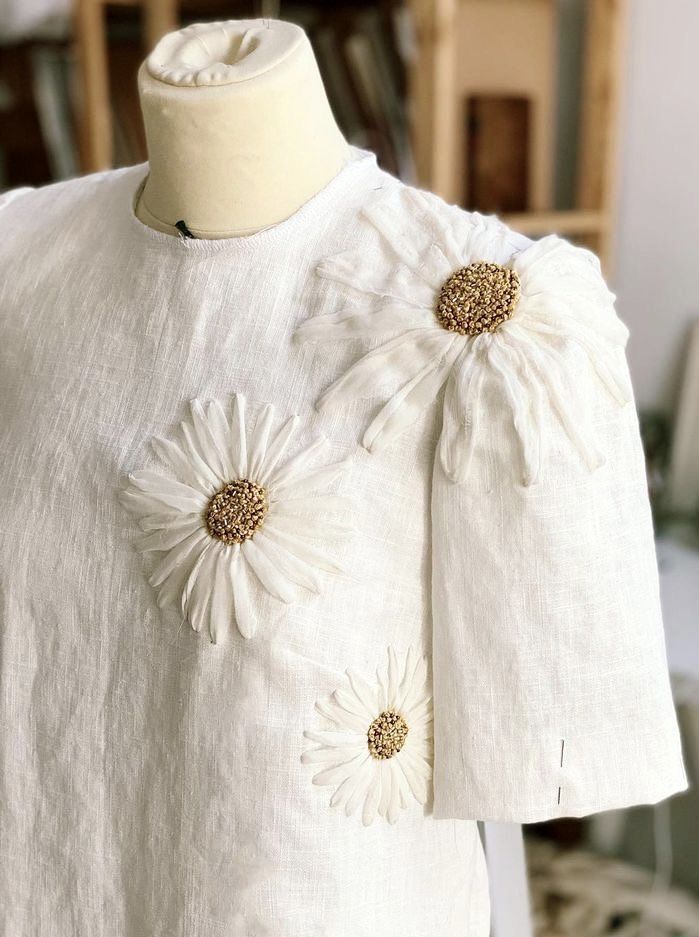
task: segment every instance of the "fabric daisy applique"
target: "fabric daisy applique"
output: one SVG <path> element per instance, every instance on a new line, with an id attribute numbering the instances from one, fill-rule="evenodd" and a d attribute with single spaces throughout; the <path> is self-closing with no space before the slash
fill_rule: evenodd
<path id="1" fill-rule="evenodd" d="M 347 251 L 322 261 L 317 274 L 334 282 L 347 293 L 347 306 L 337 313 L 322 315 L 302 324 L 295 335 L 302 340 L 329 342 L 347 339 L 377 340 L 377 344 L 329 387 L 316 404 L 322 408 L 377 394 L 386 379 L 394 379 L 400 386 L 369 424 L 362 441 L 365 447 L 374 451 L 406 429 L 446 386 L 439 450 L 443 469 L 453 482 L 466 480 L 478 431 L 479 403 L 486 379 L 494 379 L 511 414 L 521 453 L 523 484 L 535 482 L 545 455 L 541 421 L 546 408 L 591 469 L 601 464 L 601 457 L 583 429 L 576 385 L 581 352 L 614 400 L 621 405 L 631 399 L 617 349 L 625 347 L 628 331 L 614 313 L 614 297 L 603 282 L 595 256 L 553 235 L 534 243 L 512 232 L 495 218 L 465 212 L 417 190 L 403 189 L 398 204 L 388 197 L 363 212 L 380 237 L 382 251 Z"/>
<path id="2" fill-rule="evenodd" d="M 348 817 L 361 807 L 363 825 L 369 826 L 377 815 L 385 818 L 392 824 L 398 820 L 400 810 L 416 801 L 420 804 L 427 803 L 431 785 L 433 756 L 432 741 L 432 698 L 428 691 L 428 661 L 413 648 L 409 648 L 403 662 L 399 663 L 395 650 L 389 646 L 387 667 L 384 672 L 377 668 L 376 683 L 366 681 L 350 670 L 346 671 L 347 685 L 334 691 L 326 700 L 318 701 L 314 707 L 330 724 L 331 728 L 304 732 L 304 737 L 315 744 L 300 756 L 303 763 L 322 768 L 312 779 L 314 784 L 336 788 L 330 799 L 330 806 L 342 809 Z"/>
<path id="3" fill-rule="evenodd" d="M 144 534 L 136 544 L 140 552 L 162 554 L 148 581 L 158 590 L 158 607 L 177 606 L 196 632 L 208 627 L 211 642 L 220 642 L 233 619 L 243 637 L 252 637 L 258 624 L 254 589 L 249 577 L 251 573 L 265 592 L 288 604 L 320 590 L 322 573 L 340 574 L 342 570 L 327 548 L 351 533 L 349 501 L 337 495 L 317 493 L 339 478 L 349 462 L 344 461 L 312 467 L 328 441 L 321 437 L 289 458 L 287 453 L 300 418 L 293 416 L 275 430 L 275 409 L 270 404 L 261 410 L 250 433 L 246 428 L 244 396 L 235 395 L 230 419 L 219 401 L 192 401 L 190 418 L 182 422 L 177 439 L 154 438 L 151 446 L 171 475 L 148 470 L 133 472 L 119 495 L 122 505 L 137 515 Z"/>

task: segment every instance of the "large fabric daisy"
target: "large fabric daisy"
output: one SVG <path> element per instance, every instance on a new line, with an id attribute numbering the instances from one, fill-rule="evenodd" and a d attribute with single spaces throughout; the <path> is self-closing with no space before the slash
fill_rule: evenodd
<path id="1" fill-rule="evenodd" d="M 132 473 L 120 495 L 121 504 L 137 515 L 144 534 L 136 544 L 140 552 L 161 554 L 149 581 L 157 589 L 159 607 L 177 606 L 196 632 L 206 628 L 213 643 L 220 642 L 233 619 L 244 638 L 253 636 L 258 620 L 255 597 L 260 588 L 282 602 L 295 602 L 321 589 L 321 574 L 343 571 L 327 548 L 351 534 L 349 502 L 340 495 L 317 493 L 339 479 L 348 464 L 347 460 L 313 467 L 328 443 L 322 437 L 289 458 L 288 451 L 300 418 L 294 416 L 275 429 L 275 408 L 269 404 L 260 411 L 250 433 L 246 427 L 244 396 L 234 395 L 230 420 L 220 401 L 192 401 L 190 418 L 182 421 L 177 439 L 153 438 L 152 449 L 172 474 L 145 470 Z"/>
<path id="2" fill-rule="evenodd" d="M 376 682 L 366 681 L 350 670 L 345 671 L 349 682 L 346 687 L 336 689 L 328 698 L 317 702 L 315 707 L 331 728 L 305 731 L 303 736 L 315 744 L 301 755 L 302 762 L 322 768 L 312 778 L 314 784 L 336 788 L 330 799 L 330 806 L 342 809 L 348 817 L 361 808 L 363 825 L 369 826 L 378 814 L 394 825 L 401 810 L 412 803 L 426 804 L 430 792 L 433 757 L 432 738 L 432 698 L 428 691 L 428 662 L 411 646 L 400 664 L 394 647 L 388 647 L 388 668 L 376 671 Z"/>
<path id="3" fill-rule="evenodd" d="M 295 333 L 302 341 L 327 342 L 350 339 L 377 340 L 377 344 L 334 382 L 318 401 L 318 407 L 343 405 L 356 398 L 378 395 L 385 381 L 393 380 L 400 386 L 372 420 L 363 437 L 363 446 L 374 451 L 396 437 L 428 407 L 446 384 L 440 451 L 441 464 L 451 481 L 465 481 L 478 432 L 479 404 L 486 379 L 498 381 L 500 396 L 509 407 L 521 454 L 523 484 L 535 482 L 545 455 L 541 421 L 546 408 L 591 470 L 602 462 L 593 440 L 580 427 L 586 423 L 576 388 L 581 360 L 585 358 L 612 398 L 622 405 L 631 397 L 618 350 L 624 347 L 629 333 L 614 312 L 614 297 L 603 281 L 595 255 L 552 235 L 534 243 L 514 233 L 494 217 L 470 214 L 419 191 L 405 187 L 364 210 L 365 217 L 379 235 L 381 250 L 363 247 L 328 258 L 317 268 L 320 276 L 333 281 L 346 294 L 345 308 L 304 322 Z"/>

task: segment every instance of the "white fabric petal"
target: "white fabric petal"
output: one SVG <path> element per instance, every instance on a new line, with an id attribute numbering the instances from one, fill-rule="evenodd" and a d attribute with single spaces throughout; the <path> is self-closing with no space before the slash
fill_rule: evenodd
<path id="1" fill-rule="evenodd" d="M 599 301 L 590 299 L 580 292 L 576 284 L 572 284 L 563 292 L 545 292 L 521 302 L 521 315 L 519 307 L 516 321 L 526 325 L 533 321 L 541 323 L 560 333 L 579 336 L 598 342 L 602 347 L 617 346 L 624 349 L 628 341 L 629 331 L 625 324 L 620 321 L 612 305 L 600 310 Z"/>
<path id="2" fill-rule="evenodd" d="M 610 396 L 620 405 L 628 404 L 631 398 L 627 381 L 621 366 L 616 363 L 607 343 L 600 340 L 586 328 L 578 323 L 565 324 L 565 328 L 553 326 L 537 320 L 529 320 L 526 324 L 519 327 L 554 339 L 574 341 L 587 355 L 591 367 Z"/>
<path id="3" fill-rule="evenodd" d="M 268 533 L 282 532 L 296 537 L 313 539 L 320 538 L 329 542 L 346 539 L 356 533 L 356 528 L 349 523 L 343 523 L 336 521 L 332 521 L 322 516 L 315 516 L 309 513 L 304 516 L 301 524 L 298 518 L 303 515 L 295 514 L 286 515 L 279 512 L 278 507 L 282 506 L 284 502 L 280 502 L 273 513 L 269 514 L 265 521 L 264 530 Z"/>
<path id="4" fill-rule="evenodd" d="M 386 302 L 409 306 L 419 309 L 430 309 L 434 306 L 436 295 L 434 287 L 419 280 L 415 282 L 413 275 L 401 276 L 401 271 L 391 271 L 389 278 L 382 281 L 375 271 L 367 271 L 365 257 L 357 252 L 348 251 L 326 259 L 317 266 L 316 272 L 319 277 L 330 280 L 348 288 L 354 293 L 368 297 L 370 305 Z M 413 281 L 409 289 L 406 284 Z"/>
<path id="5" fill-rule="evenodd" d="M 367 791 L 364 802 L 362 813 L 362 823 L 365 827 L 371 825 L 377 814 L 381 796 L 382 763 L 379 761 L 374 771 L 373 777 Z"/>
<path id="6" fill-rule="evenodd" d="M 198 444 L 198 448 L 205 462 L 222 482 L 227 481 L 227 455 L 225 451 L 225 436 L 219 441 L 210 426 L 202 401 L 194 399 L 190 403 L 190 408 L 194 430 Z"/>
<path id="7" fill-rule="evenodd" d="M 257 479 L 262 471 L 266 455 L 268 442 L 275 415 L 275 409 L 272 404 L 267 404 L 257 416 L 255 426 L 250 438 L 248 456 L 248 473 L 252 481 Z"/>
<path id="8" fill-rule="evenodd" d="M 194 558 L 198 558 L 201 551 L 208 541 L 208 536 L 203 529 L 193 532 L 182 541 L 168 551 L 155 568 L 149 578 L 149 582 L 153 587 L 157 588 L 179 568 L 186 567 L 191 570 Z"/>
<path id="9" fill-rule="evenodd" d="M 331 697 L 329 700 L 320 700 L 316 702 L 315 708 L 318 713 L 338 727 L 347 731 L 355 733 L 365 732 L 368 728 L 365 723 L 364 719 L 360 718 L 354 714 L 345 710 Z"/>
<path id="10" fill-rule="evenodd" d="M 396 823 L 399 817 L 401 804 L 400 801 L 399 787 L 397 779 L 397 772 L 394 767 L 390 767 L 386 774 L 387 781 L 390 786 L 390 791 L 388 795 L 388 803 L 386 815 L 388 822 L 392 825 Z"/>
<path id="11" fill-rule="evenodd" d="M 324 747 L 329 747 L 339 750 L 343 749 L 348 746 L 359 746 L 365 751 L 367 746 L 366 737 L 366 733 L 349 733 L 346 731 L 340 731 L 328 729 L 321 730 L 303 730 L 303 737 Z"/>
<path id="12" fill-rule="evenodd" d="M 229 632 L 232 619 L 234 615 L 233 596 L 231 577 L 231 547 L 220 543 L 214 545 L 216 557 L 213 572 L 213 579 L 209 612 L 209 634 L 211 642 L 215 644 L 221 643 Z"/>
<path id="13" fill-rule="evenodd" d="M 540 455 L 539 438 L 544 428 L 533 423 L 531 411 L 531 395 L 529 387 L 522 383 L 518 374 L 518 361 L 509 348 L 498 336 L 494 336 L 488 348 L 488 364 L 499 376 L 504 395 L 508 402 L 512 415 L 513 424 L 519 441 L 522 461 L 522 483 L 528 487 L 537 480 L 540 468 Z"/>
<path id="14" fill-rule="evenodd" d="M 541 469 L 546 460 L 549 448 L 549 434 L 546 427 L 545 410 L 546 397 L 544 389 L 530 364 L 526 351 L 522 344 L 512 339 L 511 334 L 503 330 L 502 336 L 504 343 L 508 346 L 521 381 L 528 389 L 530 420 L 534 437 L 531 444 L 538 449 L 538 468 Z M 535 472 L 532 480 L 534 484 L 538 479 L 538 472 Z"/>
<path id="15" fill-rule="evenodd" d="M 317 571 L 318 567 L 299 555 L 299 551 L 290 551 L 283 541 L 281 543 L 277 541 L 264 530 L 257 533 L 255 539 L 258 547 L 263 549 L 265 553 L 281 574 L 291 581 L 317 594 L 321 591 L 321 579 Z"/>
<path id="16" fill-rule="evenodd" d="M 179 519 L 166 527 L 151 532 L 136 539 L 135 544 L 139 552 L 162 551 L 167 551 L 171 549 L 196 531 L 204 529 L 201 517 L 197 515 L 181 515 Z"/>
<path id="17" fill-rule="evenodd" d="M 372 784 L 377 771 L 376 760 L 369 756 L 365 762 L 361 765 L 354 778 L 354 788 L 345 805 L 345 812 L 346 816 L 350 816 L 354 814 L 366 797 L 368 789 Z"/>
<path id="18" fill-rule="evenodd" d="M 513 264 L 513 253 L 506 228 L 498 223 L 489 223 L 482 220 L 474 225 L 469 234 L 464 252 L 467 258 L 467 264 L 485 261 L 507 266 Z"/>
<path id="19" fill-rule="evenodd" d="M 198 474 L 193 464 L 178 445 L 173 441 L 158 437 L 154 437 L 151 441 L 151 445 L 158 458 L 168 466 L 178 479 L 193 488 L 199 489 L 208 494 L 212 493 L 212 486 L 210 480 L 205 476 Z"/>
<path id="20" fill-rule="evenodd" d="M 209 540 L 191 571 L 182 594 L 182 611 L 195 632 L 200 632 L 205 622 L 213 585 L 213 577 L 217 556 L 213 541 Z"/>
<path id="21" fill-rule="evenodd" d="M 334 747 L 327 747 L 307 750 L 302 753 L 300 761 L 304 764 L 345 764 L 349 761 L 366 752 L 366 744 L 356 744 Z"/>
<path id="22" fill-rule="evenodd" d="M 248 580 L 248 567 L 243 557 L 240 546 L 236 544 L 234 548 L 235 552 L 230 568 L 235 616 L 238 629 L 243 638 L 251 638 L 255 633 L 257 626 L 257 618 L 251 598 Z"/>
<path id="23" fill-rule="evenodd" d="M 234 477 L 243 478 L 247 477 L 248 471 L 247 439 L 245 423 L 245 396 L 236 393 L 233 397 L 233 404 L 230 437 L 230 454 Z"/>
<path id="24" fill-rule="evenodd" d="M 194 428 L 184 421 L 180 425 L 180 430 L 182 437 L 186 454 L 191 461 L 197 474 L 203 479 L 208 486 L 213 486 L 213 489 L 218 489 L 223 481 L 222 475 L 217 472 L 200 451 L 200 445 L 196 434 Z"/>
<path id="25" fill-rule="evenodd" d="M 201 511 L 206 507 L 208 500 L 200 491 L 187 485 L 146 470 L 131 473 L 128 477 L 132 485 L 138 490 L 149 495 L 166 506 L 171 507 L 186 513 Z"/>
<path id="26" fill-rule="evenodd" d="M 479 351 L 472 342 L 452 370 L 445 395 L 443 417 L 443 425 L 439 446 L 441 463 L 448 478 L 455 483 L 463 483 L 468 476 L 478 431 L 478 423 L 480 416 L 481 397 L 484 375 L 484 368 Z"/>
<path id="27" fill-rule="evenodd" d="M 270 510 L 267 523 L 270 524 L 275 520 L 282 517 L 290 519 L 311 516 L 319 518 L 332 514 L 338 514 L 348 521 L 351 517 L 351 503 L 345 496 L 329 494 L 298 498 L 286 498 L 278 501 L 270 499 Z"/>
<path id="28" fill-rule="evenodd" d="M 527 348 L 528 359 L 546 394 L 554 414 L 573 445 L 577 450 L 588 468 L 592 471 L 599 468 L 605 461 L 592 439 L 585 439 L 579 428 L 581 414 L 571 401 L 575 401 L 577 397 L 576 391 L 572 384 L 570 375 L 562 366 L 558 356 L 549 352 L 544 346 L 530 343 Z"/>
<path id="29" fill-rule="evenodd" d="M 354 778 L 351 773 L 340 783 L 333 793 L 329 802 L 329 807 L 344 811 L 346 803 L 353 789 Z M 357 756 L 358 762 L 361 756 Z"/>
<path id="30" fill-rule="evenodd" d="M 359 312 L 349 309 L 337 313 L 321 315 L 302 323 L 296 331 L 295 336 L 306 341 L 322 342 L 377 338 L 396 332 L 403 332 L 407 330 L 434 327 L 435 323 L 434 311 L 430 308 L 409 306 L 395 302 L 372 312 Z"/>
<path id="31" fill-rule="evenodd" d="M 334 765 L 315 774 L 312 779 L 312 783 L 319 786 L 342 784 L 345 780 L 356 777 L 358 773 L 371 757 L 367 748 L 349 761 L 341 764 Z"/>
<path id="32" fill-rule="evenodd" d="M 412 762 L 406 756 L 403 750 L 393 757 L 406 780 L 413 797 L 421 804 L 425 803 L 427 799 L 427 786 Z"/>
<path id="33" fill-rule="evenodd" d="M 162 510 L 155 513 L 142 515 L 138 520 L 139 527 L 145 532 L 157 530 L 179 524 L 186 524 L 195 515 L 185 514 L 179 511 L 164 511 Z"/>
<path id="34" fill-rule="evenodd" d="M 257 537 L 246 541 L 241 545 L 242 555 L 265 589 L 276 598 L 285 603 L 297 602 L 302 596 L 299 586 L 291 582 L 277 569 L 266 551 L 264 538 L 258 546 Z"/>
<path id="35" fill-rule="evenodd" d="M 282 498 L 287 495 L 291 498 L 305 497 L 318 490 L 327 487 L 337 481 L 347 470 L 352 460 L 348 458 L 337 462 L 311 469 L 300 477 L 291 477 L 283 479 L 275 484 L 275 497 Z"/>
<path id="36" fill-rule="evenodd" d="M 209 538 L 205 535 L 201 535 L 198 539 L 194 540 L 190 549 L 177 558 L 167 555 L 163 560 L 161 565 L 169 558 L 169 573 L 165 576 L 159 574 L 157 578 L 161 580 L 160 584 L 154 586 L 157 591 L 157 606 L 161 609 L 171 609 L 181 612 L 182 605 L 181 601 L 182 595 L 192 569 L 198 561 L 209 542 Z"/>
<path id="37" fill-rule="evenodd" d="M 388 681 L 387 690 L 389 706 L 394 706 L 398 705 L 397 695 L 400 684 L 401 674 L 395 650 L 391 645 L 388 649 Z"/>
<path id="38" fill-rule="evenodd" d="M 382 236 L 386 246 L 394 255 L 398 262 L 404 264 L 421 280 L 434 290 L 438 291 L 442 284 L 439 274 L 435 276 L 416 244 L 416 239 L 413 231 L 406 231 L 402 217 L 396 215 L 392 207 L 385 201 L 380 200 L 364 208 L 362 213 Z M 426 240 L 425 249 L 429 247 L 430 242 Z"/>
<path id="39" fill-rule="evenodd" d="M 287 420 L 268 445 L 264 463 L 257 475 L 260 484 L 267 486 L 279 462 L 284 456 L 300 422 L 300 416 L 294 415 Z"/>
<path id="40" fill-rule="evenodd" d="M 273 473 L 268 483 L 268 487 L 272 490 L 272 494 L 274 498 L 277 485 L 289 485 L 298 478 L 302 478 L 306 473 L 307 467 L 311 464 L 318 454 L 325 451 L 329 445 L 328 440 L 323 436 L 318 436 L 308 446 L 286 461 Z"/>
<path id="41" fill-rule="evenodd" d="M 373 396 L 384 382 L 397 379 L 403 382 L 409 380 L 433 359 L 446 352 L 454 342 L 454 336 L 440 327 L 410 330 L 390 340 L 363 356 L 332 384 L 326 390 L 317 401 L 316 408 L 321 410 L 333 403 L 342 402 L 356 398 Z"/>
<path id="42" fill-rule="evenodd" d="M 380 800 L 377 808 L 379 816 L 386 818 L 388 814 L 390 801 L 391 789 L 390 766 L 384 762 L 380 762 L 377 780 L 381 788 Z"/>
<path id="43" fill-rule="evenodd" d="M 347 669 L 345 673 L 348 679 L 350 686 L 358 699 L 361 699 L 366 709 L 367 713 L 371 714 L 372 719 L 377 715 L 377 711 L 375 711 L 376 699 L 374 690 L 369 683 L 353 670 Z"/>
<path id="44" fill-rule="evenodd" d="M 229 446 L 230 434 L 230 426 L 225 411 L 219 400 L 213 399 L 206 406 L 206 417 L 220 457 L 226 482 L 234 476 L 234 469 Z"/>
<path id="45" fill-rule="evenodd" d="M 263 539 L 265 547 L 282 547 L 288 552 L 309 566 L 334 574 L 339 574 L 344 571 L 343 566 L 333 557 L 323 550 L 306 542 L 300 540 L 293 535 L 274 528 L 270 529 L 266 528 L 261 533 L 265 535 L 261 538 L 258 534 L 257 540 Z"/>
<path id="46" fill-rule="evenodd" d="M 428 363 L 392 397 L 370 424 L 363 437 L 363 445 L 370 451 L 377 451 L 399 435 L 418 418 L 427 407 L 432 404 L 447 379 L 449 373 L 461 349 L 460 344 L 454 338 L 451 345 L 445 346 L 443 357 Z"/>

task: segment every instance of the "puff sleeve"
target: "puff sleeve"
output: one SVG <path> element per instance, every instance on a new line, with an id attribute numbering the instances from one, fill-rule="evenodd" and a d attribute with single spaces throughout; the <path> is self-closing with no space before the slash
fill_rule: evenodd
<path id="1" fill-rule="evenodd" d="M 435 458 L 432 499 L 434 731 L 434 816 L 530 823 L 659 801 L 687 787 L 667 669 L 653 533 L 638 423 L 624 350 L 626 336 L 593 254 L 558 239 L 545 239 L 516 255 L 512 266 L 520 271 L 526 315 L 505 342 L 486 335 L 468 378 L 452 376 L 446 388 L 442 442 Z"/>

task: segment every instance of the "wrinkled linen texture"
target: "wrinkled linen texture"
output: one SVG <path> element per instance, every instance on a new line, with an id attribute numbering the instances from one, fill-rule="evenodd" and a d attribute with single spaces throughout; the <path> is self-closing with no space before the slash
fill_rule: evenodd
<path id="1" fill-rule="evenodd" d="M 357 444 L 378 400 L 366 398 L 336 413 L 317 413 L 314 401 L 359 355 L 353 343 L 330 346 L 320 354 L 291 340 L 295 328 L 309 317 L 336 311 L 337 292 L 313 273 L 326 254 L 363 245 L 377 268 L 384 262 L 381 245 L 359 212 L 379 192 L 401 191 L 402 184 L 378 169 L 372 154 L 353 149 L 351 161 L 330 184 L 288 220 L 248 238 L 210 241 L 179 239 L 150 230 L 133 214 L 134 197 L 147 172 L 146 164 L 7 195 L 0 202 L 5 235 L 0 244 L 0 440 L 0 593 L 0 923 L 14 937 L 485 937 L 489 928 L 488 890 L 476 819 L 535 820 L 659 800 L 686 786 L 666 670 L 651 527 L 635 413 L 614 409 L 584 383 L 607 461 L 587 475 L 550 428 L 553 455 L 539 484 L 526 490 L 512 480 L 513 433 L 493 387 L 482 390 L 487 426 L 474 453 L 474 476 L 466 487 L 447 482 L 435 457 L 441 410 L 431 407 L 393 444 L 371 455 Z M 337 490 L 352 500 L 355 537 L 340 547 L 347 575 L 329 578 L 307 602 L 285 605 L 258 590 L 258 627 L 248 639 L 234 628 L 216 645 L 190 629 L 176 609 L 158 608 L 144 559 L 132 546 L 139 529 L 117 499 L 123 475 L 156 464 L 148 442 L 179 425 L 192 398 L 227 400 L 242 393 L 252 414 L 271 402 L 281 417 L 299 413 L 298 446 L 324 433 L 334 460 L 351 459 Z M 394 825 L 379 818 L 369 826 L 329 805 L 332 789 L 312 784 L 303 732 L 320 727 L 315 703 L 346 683 L 347 668 L 371 681 L 392 646 L 401 658 L 412 645 L 430 660 L 434 713 L 434 792 L 426 806 L 408 802 Z"/>

